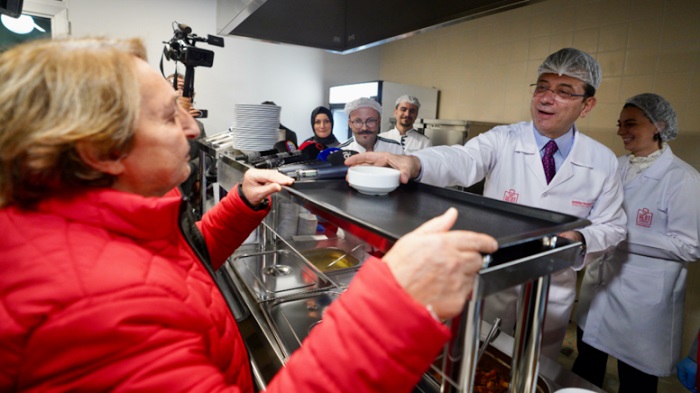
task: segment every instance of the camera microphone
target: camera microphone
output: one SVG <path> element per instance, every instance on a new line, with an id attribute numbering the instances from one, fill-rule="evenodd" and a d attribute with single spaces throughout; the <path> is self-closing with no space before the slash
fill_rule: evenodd
<path id="1" fill-rule="evenodd" d="M 296 168 L 292 171 L 285 171 L 284 173 L 299 180 L 304 179 L 312 179 L 316 180 L 331 179 L 340 179 L 345 177 L 348 169 L 344 162 L 347 158 L 358 153 L 357 151 L 351 150 L 342 150 L 338 149 L 328 154 L 325 161 L 318 161 L 318 164 L 306 165 L 304 167 Z"/>
<path id="2" fill-rule="evenodd" d="M 177 24 L 177 25 L 180 32 L 185 36 L 189 35 L 192 31 L 191 27 L 188 26 L 188 25 L 180 23 Z"/>
<path id="3" fill-rule="evenodd" d="M 261 157 L 263 157 L 277 154 L 278 152 L 277 150 L 273 149 L 272 150 L 260 151 L 249 152 L 234 156 L 235 161 L 236 160 L 243 160 L 247 162 L 250 162 Z"/>

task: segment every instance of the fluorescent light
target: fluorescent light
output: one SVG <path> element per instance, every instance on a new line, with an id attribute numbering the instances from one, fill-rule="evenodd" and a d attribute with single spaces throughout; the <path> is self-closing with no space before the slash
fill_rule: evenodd
<path id="1" fill-rule="evenodd" d="M 29 15 L 22 15 L 18 18 L 12 18 L 4 14 L 0 16 L 0 20 L 5 27 L 9 30 L 16 34 L 22 34 L 20 35 L 31 33 L 35 28 L 41 32 L 46 32 L 45 30 L 35 23 L 34 19 Z"/>

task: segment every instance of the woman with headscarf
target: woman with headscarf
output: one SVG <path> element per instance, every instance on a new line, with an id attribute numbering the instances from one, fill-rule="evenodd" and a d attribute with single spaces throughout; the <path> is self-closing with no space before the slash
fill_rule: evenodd
<path id="1" fill-rule="evenodd" d="M 306 141 L 313 141 L 319 143 L 325 147 L 337 147 L 340 143 L 332 132 L 334 124 L 332 113 L 330 110 L 323 106 L 319 106 L 312 111 L 311 116 L 311 123 L 314 136 L 307 139 Z"/>
<path id="2" fill-rule="evenodd" d="M 627 217 L 627 237 L 610 253 L 587 267 L 580 292 L 576 318 L 578 326 L 578 356 L 572 370 L 600 387 L 603 382 L 608 354 L 617 358 L 621 392 L 657 392 L 658 377 L 670 376 L 681 355 L 682 326 L 688 263 L 700 259 L 700 204 L 696 198 L 700 193 L 700 174 L 692 167 L 674 155 L 668 143 L 677 136 L 677 115 L 668 101 L 656 94 L 646 93 L 629 98 L 622 109 L 618 122 L 618 133 L 630 154 L 619 157 L 618 172 L 624 185 L 624 207 Z"/>

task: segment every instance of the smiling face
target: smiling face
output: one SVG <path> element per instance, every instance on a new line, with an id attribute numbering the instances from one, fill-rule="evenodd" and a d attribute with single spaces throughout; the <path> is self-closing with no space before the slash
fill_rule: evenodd
<path id="1" fill-rule="evenodd" d="M 595 97 L 573 97 L 569 100 L 563 101 L 555 99 L 555 94 L 550 91 L 546 91 L 542 94 L 534 94 L 531 100 L 531 114 L 534 125 L 543 135 L 553 139 L 565 134 L 579 117 L 584 118 L 596 104 Z M 562 89 L 566 89 L 575 94 L 584 94 L 585 85 L 582 81 L 568 76 L 545 73 L 539 77 L 537 83 L 546 86 L 551 90 Z"/>
<path id="2" fill-rule="evenodd" d="M 348 121 L 348 123 L 352 131 L 356 142 L 366 149 L 368 151 L 372 151 L 379 132 L 380 114 L 375 109 L 367 107 L 361 107 L 351 112 Z M 356 126 L 354 122 L 362 122 L 361 126 Z M 368 121 L 373 124 L 371 126 L 367 125 Z"/>
<path id="3" fill-rule="evenodd" d="M 328 116 L 324 113 L 320 113 L 315 116 L 313 127 L 314 133 L 320 138 L 326 138 L 331 134 L 332 130 L 331 122 Z"/>
<path id="4" fill-rule="evenodd" d="M 190 149 L 187 139 L 195 139 L 199 134 L 199 129 L 193 118 L 177 104 L 178 93 L 153 69 L 143 60 L 135 59 L 137 72 L 141 87 L 141 106 L 134 132 L 133 146 L 126 156 L 119 160 L 119 168 L 113 188 L 146 196 L 161 196 L 186 180 L 191 170 L 188 163 Z"/>
<path id="5" fill-rule="evenodd" d="M 397 106 L 394 111 L 394 116 L 397 120 L 397 128 L 403 135 L 412 128 L 418 114 L 418 106 L 406 101 L 401 101 Z"/>
<path id="6" fill-rule="evenodd" d="M 645 157 L 660 149 L 659 141 L 654 140 L 654 135 L 659 132 L 656 127 L 640 108 L 629 106 L 622 109 L 618 122 L 618 129 L 617 133 L 622 139 L 625 149 L 636 156 L 641 157 Z"/>

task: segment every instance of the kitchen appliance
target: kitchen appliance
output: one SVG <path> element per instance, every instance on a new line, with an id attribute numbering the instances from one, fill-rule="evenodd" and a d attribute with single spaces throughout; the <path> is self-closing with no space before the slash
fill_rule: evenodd
<path id="1" fill-rule="evenodd" d="M 405 94 L 417 97 L 421 104 L 419 116 L 430 118 L 437 117 L 439 90 L 435 88 L 403 84 L 381 80 L 332 86 L 329 91 L 329 107 L 333 115 L 334 124 L 333 133 L 340 142 L 344 141 L 352 137 L 352 133 L 348 125 L 348 115 L 343 111 L 346 103 L 361 97 L 373 98 L 382 105 L 380 132 L 389 130 L 393 127 L 391 120 L 394 112 L 396 99 Z"/>
<path id="2" fill-rule="evenodd" d="M 416 120 L 414 124 L 414 128 L 430 138 L 433 146 L 446 145 L 463 145 L 469 139 L 481 133 L 489 130 L 501 124 L 497 123 L 463 120 L 439 119 L 433 119 L 424 117 Z"/>

